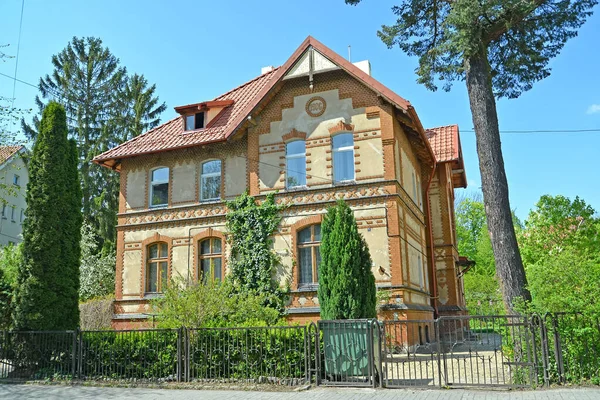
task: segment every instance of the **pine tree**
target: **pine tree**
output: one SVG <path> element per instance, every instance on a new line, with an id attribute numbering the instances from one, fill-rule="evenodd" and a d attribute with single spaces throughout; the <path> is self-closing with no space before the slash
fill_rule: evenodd
<path id="1" fill-rule="evenodd" d="M 363 237 L 359 233 L 353 213 L 346 203 L 340 200 L 335 207 L 329 208 L 322 224 L 321 261 L 319 268 L 319 281 L 318 296 L 321 312 L 321 318 L 325 320 L 342 319 L 371 318 L 376 317 L 376 294 L 375 279 L 371 269 L 372 264 L 368 247 Z"/>
<path id="2" fill-rule="evenodd" d="M 26 212 L 23 234 L 23 260 L 18 272 L 14 321 L 16 330 L 61 330 L 77 328 L 79 320 L 78 297 L 81 217 L 81 192 L 79 184 L 76 147 L 74 141 L 68 141 L 65 109 L 57 102 L 50 102 L 44 110 L 37 139 L 33 148 L 33 153 L 29 166 L 29 180 L 26 197 L 28 206 Z"/>
<path id="3" fill-rule="evenodd" d="M 475 0 L 441 1 L 437 0 L 405 0 L 391 9 L 398 19 L 395 24 L 383 27 L 377 34 L 389 48 L 398 45 L 406 54 L 419 57 L 418 82 L 435 91 L 439 82 L 443 82 L 445 90 L 450 90 L 453 80 L 466 81 L 476 138 L 487 221 L 506 311 L 514 314 L 514 301 L 520 298 L 526 301 L 531 299 L 516 238 L 509 201 L 509 194 L 502 153 L 495 97 L 516 98 L 523 92 L 531 89 L 534 83 L 550 75 L 549 61 L 559 53 L 567 41 L 577 35 L 577 31 L 591 14 L 598 0 L 509 0 L 505 1 Z M 344 0 L 349 4 L 357 4 L 362 0 Z"/>
<path id="4" fill-rule="evenodd" d="M 52 57 L 53 72 L 40 79 L 41 98 L 35 97 L 41 113 L 45 106 L 44 99 L 54 99 L 66 108 L 70 137 L 76 139 L 78 146 L 79 163 L 83 203 L 83 215 L 86 222 L 92 226 L 100 249 L 106 254 L 115 252 L 119 181 L 119 174 L 91 163 L 93 157 L 160 124 L 160 115 L 166 108 L 165 104 L 159 102 L 155 85 L 150 85 L 143 75 L 127 76 L 126 70 L 99 38 L 90 37 L 82 38 L 74 37 L 62 51 Z M 40 119 L 34 117 L 31 126 L 22 120 L 22 128 L 31 139 L 36 139 Z"/>

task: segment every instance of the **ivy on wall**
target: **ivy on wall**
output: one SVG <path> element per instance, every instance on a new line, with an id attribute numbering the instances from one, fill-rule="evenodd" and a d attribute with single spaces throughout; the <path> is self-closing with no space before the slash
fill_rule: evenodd
<path id="1" fill-rule="evenodd" d="M 275 308 L 281 312 L 284 312 L 284 305 L 287 295 L 287 290 L 282 288 L 273 278 L 275 268 L 280 262 L 278 255 L 274 252 L 272 236 L 278 227 L 281 220 L 281 211 L 283 207 L 275 203 L 273 194 L 267 195 L 264 201 L 258 203 L 255 198 L 245 193 L 227 203 L 228 210 L 227 219 L 228 240 L 231 246 L 229 265 L 234 285 L 241 291 L 253 292 L 265 297 L 265 305 Z"/>

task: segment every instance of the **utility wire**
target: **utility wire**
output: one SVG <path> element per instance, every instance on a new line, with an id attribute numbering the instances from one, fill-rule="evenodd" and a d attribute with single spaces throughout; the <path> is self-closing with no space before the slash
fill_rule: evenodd
<path id="1" fill-rule="evenodd" d="M 20 49 L 21 36 L 23 17 L 24 5 L 24 1 L 26 0 L 22 0 L 21 16 L 20 17 L 19 31 L 17 47 L 17 52 L 16 57 L 15 68 L 13 86 L 13 90 L 11 107 L 14 107 L 15 96 L 16 90 L 16 85 L 17 79 L 16 81 L 17 74 L 19 57 Z"/>
<path id="2" fill-rule="evenodd" d="M 600 128 L 595 128 L 591 129 L 583 129 L 549 130 L 500 130 L 499 133 L 514 134 L 520 134 L 543 133 L 571 133 L 594 132 L 600 132 Z M 475 130 L 470 129 L 466 129 L 465 132 L 475 132 Z"/>

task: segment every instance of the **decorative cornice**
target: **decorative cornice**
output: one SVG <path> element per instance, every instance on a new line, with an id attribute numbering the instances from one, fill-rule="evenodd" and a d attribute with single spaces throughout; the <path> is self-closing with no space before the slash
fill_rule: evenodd
<path id="1" fill-rule="evenodd" d="M 339 132 L 353 132 L 354 130 L 354 125 L 347 123 L 342 120 L 341 119 L 338 123 L 333 126 L 329 127 L 328 129 L 331 135 L 332 135 Z"/>
<path id="2" fill-rule="evenodd" d="M 288 133 L 283 135 L 282 138 L 284 143 L 285 143 L 293 139 L 295 139 L 306 140 L 306 136 L 307 136 L 306 132 L 302 132 L 298 131 L 294 128 Z"/>

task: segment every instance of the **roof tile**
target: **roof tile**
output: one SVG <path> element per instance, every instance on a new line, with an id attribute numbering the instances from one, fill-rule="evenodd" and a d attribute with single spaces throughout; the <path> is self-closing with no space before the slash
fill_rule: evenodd
<path id="1" fill-rule="evenodd" d="M 448 125 L 444 126 L 426 129 L 426 134 L 436 158 L 437 162 L 445 162 L 457 160 L 460 158 L 459 139 L 459 132 L 458 125 Z"/>
<path id="2" fill-rule="evenodd" d="M 23 148 L 23 146 L 19 145 L 15 146 L 0 146 L 0 164 L 4 163 L 6 161 L 11 157 L 17 152 Z"/>

